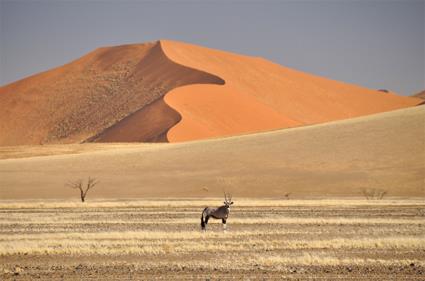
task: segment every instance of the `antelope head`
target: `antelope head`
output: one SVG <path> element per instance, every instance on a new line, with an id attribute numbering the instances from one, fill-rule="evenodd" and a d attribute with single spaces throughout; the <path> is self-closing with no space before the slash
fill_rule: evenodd
<path id="1" fill-rule="evenodd" d="M 226 193 L 225 191 L 224 193 L 224 199 L 225 199 L 224 203 L 226 207 L 230 207 L 230 204 L 231 206 L 234 202 L 232 201 L 232 197 L 231 195 Z"/>

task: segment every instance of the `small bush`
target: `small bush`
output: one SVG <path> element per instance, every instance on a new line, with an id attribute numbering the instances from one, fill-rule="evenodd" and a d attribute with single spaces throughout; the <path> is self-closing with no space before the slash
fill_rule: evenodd
<path id="1" fill-rule="evenodd" d="M 367 200 L 382 200 L 387 193 L 387 191 L 382 189 L 374 188 L 367 188 L 369 189 L 364 189 L 363 188 L 362 193 Z"/>

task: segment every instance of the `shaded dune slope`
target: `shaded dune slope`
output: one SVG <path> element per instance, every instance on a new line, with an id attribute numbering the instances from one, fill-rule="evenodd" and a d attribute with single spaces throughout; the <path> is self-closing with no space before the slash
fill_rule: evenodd
<path id="1" fill-rule="evenodd" d="M 180 120 L 180 115 L 162 101 L 162 97 L 173 88 L 193 83 L 200 84 L 205 83 L 224 84 L 223 80 L 216 76 L 174 63 L 166 57 L 159 42 L 103 48 L 98 49 L 75 61 L 63 66 L 19 81 L 0 88 L 0 103 L 2 107 L 0 114 L 0 135 L 0 145 L 38 144 L 47 143 L 72 143 L 86 141 L 108 142 L 113 141 L 166 141 L 166 131 Z"/>
<path id="2" fill-rule="evenodd" d="M 130 75 L 134 70 L 136 63 L 144 58 L 155 44 L 148 43 L 143 45 L 122 46 L 98 49 L 73 62 L 49 71 L 38 74 L 0 88 L 0 103 L 3 109 L 0 113 L 0 130 L 7 133 L 0 135 L 0 144 L 32 144 L 77 142 L 90 136 L 126 116 L 126 112 L 135 110 L 156 98 L 144 95 L 143 87 Z M 129 90 L 132 94 L 128 95 Z"/>
<path id="3" fill-rule="evenodd" d="M 226 81 L 225 85 L 218 87 L 211 85 L 198 85 L 188 86 L 183 89 L 176 88 L 166 96 L 165 101 L 172 107 L 182 114 L 182 121 L 168 131 L 169 141 L 183 141 L 209 137 L 214 137 L 249 132 L 314 124 L 360 116 L 417 105 L 421 102 L 419 99 L 399 96 L 391 93 L 385 93 L 319 77 L 284 67 L 261 58 L 245 56 L 174 41 L 162 40 L 163 50 L 168 57 L 177 63 L 190 67 L 202 70 L 220 77 Z M 200 96 L 209 100 L 206 103 Z M 250 110 L 254 108 L 261 108 L 262 110 Z M 244 101 L 238 105 L 239 99 Z"/>
<path id="4" fill-rule="evenodd" d="M 0 160 L 0 186 L 8 187 L 0 190 L 0 197 L 5 199 L 26 198 L 72 198 L 78 200 L 75 190 L 62 187 L 68 180 L 90 176 L 98 178 L 101 183 L 90 193 L 89 197 L 131 198 L 140 197 L 204 197 L 221 196 L 223 188 L 233 193 L 234 198 L 249 197 L 268 197 L 279 198 L 290 192 L 292 198 L 303 197 L 362 196 L 362 189 L 375 188 L 388 191 L 388 196 L 424 196 L 425 152 L 425 107 L 419 106 L 379 114 L 316 125 L 234 137 L 172 144 L 120 144 L 117 150 L 117 144 L 81 144 L 73 155 L 65 155 L 59 145 L 43 146 L 44 154 L 54 154 L 37 158 L 39 147 L 13 147 L 16 151 L 28 158 Z M 0 150 L 0 155 L 14 157 L 13 148 L 9 148 L 7 153 Z M 71 149 L 76 145 L 61 145 Z M 81 150 L 86 146 L 90 148 Z"/>

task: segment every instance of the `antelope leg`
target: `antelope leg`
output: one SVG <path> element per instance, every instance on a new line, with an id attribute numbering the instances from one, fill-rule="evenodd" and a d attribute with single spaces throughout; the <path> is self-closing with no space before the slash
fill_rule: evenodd
<path id="1" fill-rule="evenodd" d="M 226 221 L 227 220 L 223 219 L 222 220 L 223 225 L 222 223 L 223 226 L 223 230 L 226 231 L 227 226 Z"/>

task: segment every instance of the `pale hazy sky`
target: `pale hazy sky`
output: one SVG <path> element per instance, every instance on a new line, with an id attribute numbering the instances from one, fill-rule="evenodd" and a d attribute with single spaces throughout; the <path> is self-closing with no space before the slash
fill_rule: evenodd
<path id="1" fill-rule="evenodd" d="M 0 0 L 0 86 L 8 83 L 71 61 L 98 47 L 152 41 L 159 39 L 171 39 L 244 54 L 263 57 L 283 65 L 330 78 L 377 89 L 384 88 L 408 95 L 425 89 L 425 0 L 358 0 L 322 1 L 318 0 L 302 1 L 152 1 L 38 1 L 34 0 L 20 1 Z"/>

